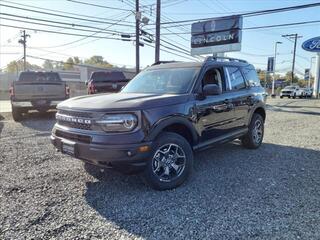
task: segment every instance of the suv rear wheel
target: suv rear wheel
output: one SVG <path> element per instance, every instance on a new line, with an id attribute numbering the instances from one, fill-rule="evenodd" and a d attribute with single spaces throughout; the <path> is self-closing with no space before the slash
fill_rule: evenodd
<path id="1" fill-rule="evenodd" d="M 182 184 L 188 177 L 191 174 L 193 166 L 193 152 L 191 147 L 187 140 L 181 136 L 175 133 L 168 132 L 164 132 L 158 136 L 153 145 L 153 150 L 152 157 L 149 161 L 146 168 L 143 173 L 143 177 L 146 183 L 156 190 L 166 190 L 175 188 Z"/>
<path id="2" fill-rule="evenodd" d="M 260 114 L 254 113 L 249 126 L 249 130 L 247 134 L 243 137 L 241 138 L 242 144 L 245 147 L 251 149 L 255 149 L 259 147 L 260 147 L 261 144 L 263 139 L 264 133 L 264 122 L 263 118 Z"/>

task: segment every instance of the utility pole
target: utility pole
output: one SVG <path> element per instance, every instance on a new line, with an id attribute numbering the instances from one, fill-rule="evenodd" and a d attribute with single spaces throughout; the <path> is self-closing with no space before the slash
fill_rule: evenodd
<path id="1" fill-rule="evenodd" d="M 139 0 L 136 0 L 136 74 L 138 74 L 140 70 L 140 54 L 139 50 L 140 44 L 139 37 L 140 39 L 140 25 L 141 13 L 139 11 Z"/>
<path id="2" fill-rule="evenodd" d="M 156 30 L 155 53 L 155 62 L 159 62 L 160 60 L 160 25 L 161 7 L 161 0 L 157 0 L 156 11 Z"/>
<path id="3" fill-rule="evenodd" d="M 297 32 L 296 34 L 291 34 L 283 35 L 281 36 L 287 38 L 291 39 L 289 38 L 294 38 L 294 45 L 293 58 L 292 65 L 291 78 L 292 76 L 291 82 L 291 86 L 293 83 L 294 75 L 295 67 L 296 53 L 297 39 L 302 37 L 303 36 L 298 36 Z"/>
<path id="4" fill-rule="evenodd" d="M 21 38 L 22 36 L 22 39 L 21 39 L 17 42 L 23 45 L 23 49 L 24 55 L 23 54 L 24 64 L 24 71 L 26 71 L 26 38 L 31 36 L 27 34 L 26 33 L 24 29 L 22 32 Z"/>

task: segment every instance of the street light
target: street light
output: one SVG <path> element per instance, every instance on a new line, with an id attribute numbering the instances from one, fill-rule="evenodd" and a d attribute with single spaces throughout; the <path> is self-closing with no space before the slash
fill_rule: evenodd
<path id="1" fill-rule="evenodd" d="M 275 83 L 275 78 L 276 62 L 277 50 L 277 46 L 278 44 L 282 44 L 282 42 L 278 41 L 274 43 L 276 44 L 275 45 L 274 50 L 275 48 L 274 56 L 274 60 L 273 75 L 272 88 L 272 92 L 271 96 L 274 97 L 275 97 L 275 91 L 274 93 Z"/>

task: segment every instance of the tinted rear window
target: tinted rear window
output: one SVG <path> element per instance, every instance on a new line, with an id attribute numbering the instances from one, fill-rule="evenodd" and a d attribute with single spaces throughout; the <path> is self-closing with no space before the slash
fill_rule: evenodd
<path id="1" fill-rule="evenodd" d="M 93 72 L 91 76 L 91 78 L 93 81 L 97 81 L 101 82 L 106 81 L 122 81 L 126 80 L 126 79 L 125 75 L 121 72 Z"/>
<path id="2" fill-rule="evenodd" d="M 259 79 L 255 69 L 254 67 L 250 65 L 250 66 L 242 68 L 244 74 L 247 80 L 248 81 L 250 86 L 261 86 L 260 83 L 260 79 Z"/>
<path id="3" fill-rule="evenodd" d="M 50 72 L 22 72 L 19 77 L 18 81 L 23 81 L 28 82 L 32 81 L 45 82 L 56 82 L 61 81 L 61 79 L 58 73 Z"/>

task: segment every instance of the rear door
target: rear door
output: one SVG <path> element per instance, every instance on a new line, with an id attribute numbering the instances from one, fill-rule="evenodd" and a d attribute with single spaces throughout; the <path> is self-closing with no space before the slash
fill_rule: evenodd
<path id="1" fill-rule="evenodd" d="M 254 98 L 239 66 L 225 66 L 224 70 L 230 86 L 229 93 L 230 91 L 230 99 L 234 107 L 234 118 L 232 123 L 232 127 L 234 130 L 242 128 L 246 126 L 250 107 L 253 105 Z"/>
<path id="2" fill-rule="evenodd" d="M 66 98 L 65 83 L 61 79 L 57 73 L 49 72 L 51 73 L 35 72 L 22 72 L 20 75 L 18 80 L 14 82 L 14 86 L 15 100 L 35 100 L 39 99 L 52 100 L 60 100 Z"/>

